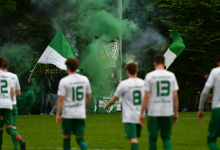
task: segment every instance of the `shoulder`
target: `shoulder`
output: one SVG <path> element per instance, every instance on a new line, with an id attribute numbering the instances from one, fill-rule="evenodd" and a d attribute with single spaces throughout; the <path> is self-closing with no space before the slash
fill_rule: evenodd
<path id="1" fill-rule="evenodd" d="M 79 77 L 81 77 L 79 78 L 85 81 L 89 82 L 89 80 L 86 76 L 78 74 L 76 75 Z"/>
<path id="2" fill-rule="evenodd" d="M 144 84 L 144 80 L 140 78 L 138 78 L 136 79 L 140 82 L 143 82 Z"/>
<path id="3" fill-rule="evenodd" d="M 215 67 L 217 68 L 213 68 L 210 74 L 210 77 L 215 77 L 216 75 L 219 76 L 220 74 L 220 67 Z"/>
<path id="4" fill-rule="evenodd" d="M 9 72 L 7 73 L 13 78 L 18 78 L 16 74 Z"/>
<path id="5" fill-rule="evenodd" d="M 156 70 L 152 71 L 146 74 L 145 79 L 147 79 L 151 77 L 152 75 L 153 77 L 156 72 L 154 71 Z"/>
<path id="6" fill-rule="evenodd" d="M 126 80 L 122 80 L 119 84 L 119 85 L 123 85 L 128 83 L 129 81 L 129 79 L 124 79 Z"/>
<path id="7" fill-rule="evenodd" d="M 212 73 L 216 73 L 220 72 L 220 67 L 215 67 L 217 68 L 213 68 L 211 72 Z"/>
<path id="8" fill-rule="evenodd" d="M 174 73 L 166 70 L 166 72 L 165 70 L 166 74 L 171 76 L 175 78 L 176 78 Z"/>
<path id="9" fill-rule="evenodd" d="M 60 83 L 62 83 L 68 80 L 69 76 L 65 76 L 67 77 L 63 77 L 60 81 Z"/>

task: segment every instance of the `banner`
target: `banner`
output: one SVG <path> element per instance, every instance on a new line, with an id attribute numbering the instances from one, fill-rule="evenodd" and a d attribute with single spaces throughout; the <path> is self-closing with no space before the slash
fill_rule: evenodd
<path id="1" fill-rule="evenodd" d="M 120 40 L 116 39 L 108 43 L 106 43 L 103 41 L 99 39 L 97 39 L 96 42 L 96 51 L 98 60 L 101 62 L 100 65 L 101 68 L 116 68 L 116 61 L 118 60 L 119 52 L 119 41 Z"/>
<path id="2" fill-rule="evenodd" d="M 112 97 L 113 96 L 109 97 L 103 97 L 103 99 L 102 100 L 98 100 L 98 108 L 95 108 L 98 110 L 95 110 L 99 113 L 115 113 L 121 111 L 121 103 L 119 101 L 121 100 L 117 100 L 112 106 L 110 106 L 108 110 L 106 110 L 104 109 L 104 105 L 107 104 Z"/>

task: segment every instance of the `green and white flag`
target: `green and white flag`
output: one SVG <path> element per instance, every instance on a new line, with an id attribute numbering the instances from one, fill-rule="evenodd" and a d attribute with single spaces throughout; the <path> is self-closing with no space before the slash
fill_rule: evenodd
<path id="1" fill-rule="evenodd" d="M 58 32 L 52 40 L 42 55 L 38 61 L 38 63 L 47 64 L 53 64 L 57 66 L 59 68 L 63 70 L 66 70 L 65 60 L 66 62 L 67 58 L 74 57 L 75 57 L 75 54 L 73 49 L 61 31 L 60 29 Z M 80 68 L 76 71 L 80 72 L 83 70 Z"/>
<path id="2" fill-rule="evenodd" d="M 173 42 L 164 55 L 165 59 L 165 60 L 166 69 L 170 68 L 169 67 L 174 61 L 181 53 L 185 48 L 185 46 L 182 39 L 177 31 L 169 30 L 173 35 Z"/>

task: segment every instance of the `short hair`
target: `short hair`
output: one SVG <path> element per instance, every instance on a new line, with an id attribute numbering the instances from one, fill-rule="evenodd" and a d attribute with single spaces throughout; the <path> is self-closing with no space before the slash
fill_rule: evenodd
<path id="1" fill-rule="evenodd" d="M 217 63 L 220 62 L 220 55 L 219 55 L 216 60 Z"/>
<path id="2" fill-rule="evenodd" d="M 208 72 L 204 72 L 204 75 L 209 75 L 209 73 Z"/>
<path id="3" fill-rule="evenodd" d="M 156 54 L 154 57 L 154 62 L 157 64 L 164 64 L 165 62 L 165 57 L 164 56 L 160 54 Z"/>
<path id="4" fill-rule="evenodd" d="M 66 65 L 70 70 L 72 72 L 76 71 L 78 69 L 79 63 L 77 58 L 68 58 L 65 63 Z"/>
<path id="5" fill-rule="evenodd" d="M 3 61 L 2 69 L 3 68 L 4 69 L 8 69 L 9 67 L 9 63 L 8 59 L 4 58 Z"/>
<path id="6" fill-rule="evenodd" d="M 130 63 L 128 63 L 125 68 L 127 69 L 125 70 L 129 70 L 128 71 L 131 75 L 135 75 L 136 73 L 137 71 L 138 73 L 138 67 L 136 63 L 132 62 Z"/>
<path id="7" fill-rule="evenodd" d="M 0 69 L 2 67 L 4 60 L 4 58 L 0 56 Z"/>

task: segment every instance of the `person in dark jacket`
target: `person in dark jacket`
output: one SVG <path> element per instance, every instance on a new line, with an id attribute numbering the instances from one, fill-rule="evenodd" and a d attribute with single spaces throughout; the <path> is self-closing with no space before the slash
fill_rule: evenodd
<path id="1" fill-rule="evenodd" d="M 58 79 L 56 80 L 54 79 L 52 73 L 49 77 L 48 82 L 49 82 L 49 86 L 50 90 L 49 95 L 53 98 L 54 102 L 54 105 L 50 113 L 50 115 L 54 115 L 55 112 L 57 107 L 58 96 L 57 93 L 59 81 Z"/>
<path id="2" fill-rule="evenodd" d="M 32 82 L 31 79 L 29 79 L 30 74 L 35 71 L 33 70 L 29 71 L 28 71 L 24 73 L 20 76 L 20 81 L 22 92 L 27 92 L 30 88 L 32 86 Z"/>
<path id="3" fill-rule="evenodd" d="M 48 92 L 49 91 L 48 80 L 47 74 L 48 70 L 46 70 L 46 72 L 41 74 L 40 79 L 41 88 L 41 92 L 40 97 L 41 97 L 40 104 L 40 115 L 44 115 L 43 114 L 47 115 L 48 112 L 47 107 L 49 101 L 49 97 Z"/>
<path id="4" fill-rule="evenodd" d="M 204 73 L 204 77 L 200 80 L 198 90 L 198 94 L 200 94 L 202 92 L 208 78 L 209 74 L 210 73 L 206 72 Z M 206 109 L 207 111 L 209 106 L 210 108 L 210 104 L 212 95 L 210 92 L 207 99 L 208 104 L 207 102 L 206 105 Z"/>
<path id="5" fill-rule="evenodd" d="M 205 72 L 204 75 L 204 77 L 200 80 L 198 89 L 198 93 L 199 95 L 202 91 L 204 87 L 209 75 L 208 72 Z"/>
<path id="6" fill-rule="evenodd" d="M 33 95 L 32 93 L 35 92 L 31 90 L 32 82 L 30 78 L 29 80 L 30 74 L 34 72 L 34 68 L 33 70 L 24 72 L 25 73 L 21 74 L 19 80 L 20 78 L 21 93 L 21 95 L 22 96 L 18 97 L 18 101 L 27 100 L 27 99 L 31 97 L 27 97 L 30 95 L 30 91 L 31 93 L 32 91 L 31 95 Z M 30 110 L 29 112 L 29 108 L 25 109 L 23 113 L 27 114 L 26 113 L 27 111 L 28 115 L 31 115 Z M 26 101 L 25 102 L 23 101 L 25 105 L 27 105 L 26 103 L 28 102 Z M 28 101 L 31 101 L 30 98 Z"/>

